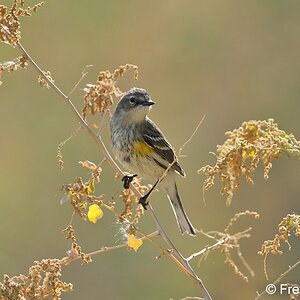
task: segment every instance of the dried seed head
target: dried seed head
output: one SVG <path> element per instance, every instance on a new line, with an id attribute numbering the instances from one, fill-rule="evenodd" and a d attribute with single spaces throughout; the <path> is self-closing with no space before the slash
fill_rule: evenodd
<path id="1" fill-rule="evenodd" d="M 20 25 L 20 17 L 27 17 L 31 16 L 31 11 L 36 12 L 40 7 L 44 5 L 44 2 L 41 2 L 31 7 L 24 8 L 25 2 L 26 1 L 14 0 L 12 7 L 9 9 L 4 5 L 0 5 L 0 41 L 8 44 L 14 47 L 21 38 Z"/>
<path id="2" fill-rule="evenodd" d="M 244 176 L 248 183 L 253 184 L 253 175 L 258 166 L 259 161 L 262 161 L 264 170 L 264 178 L 268 180 L 269 172 L 272 166 L 272 161 L 277 159 L 283 155 L 300 157 L 300 142 L 296 140 L 292 134 L 287 134 L 283 131 L 278 129 L 278 126 L 272 118 L 268 120 L 260 121 L 253 120 L 245 122 L 237 129 L 226 133 L 227 139 L 223 145 L 217 147 L 217 163 L 213 166 L 205 166 L 198 170 L 198 173 L 203 173 L 207 176 L 203 187 L 204 191 L 209 189 L 213 186 L 216 176 L 221 182 L 221 195 L 225 194 L 227 198 L 226 204 L 230 205 L 235 191 L 240 186 L 240 179 Z"/>
<path id="3" fill-rule="evenodd" d="M 113 96 L 119 97 L 122 93 L 118 87 L 116 87 L 117 79 L 123 76 L 129 70 L 133 69 L 135 80 L 138 76 L 138 70 L 137 66 L 129 64 L 125 64 L 127 65 L 121 66 L 111 73 L 109 70 L 100 72 L 95 84 L 87 84 L 84 90 L 86 92 L 83 98 L 84 100 L 84 106 L 82 112 L 84 119 L 86 119 L 86 115 L 88 111 L 91 115 L 95 115 L 97 113 L 103 113 L 109 110 L 109 109 L 113 103 Z"/>
<path id="4" fill-rule="evenodd" d="M 289 248 L 291 248 L 291 246 L 289 242 L 289 239 L 293 232 L 295 236 L 300 237 L 300 215 L 292 214 L 288 214 L 287 216 L 283 218 L 281 222 L 278 225 L 278 234 L 276 234 L 273 240 L 269 240 L 265 241 L 264 242 L 258 254 L 266 256 L 270 253 L 273 254 L 281 254 L 284 252 L 280 249 L 281 245 L 282 240 L 283 241 L 288 244 Z"/>

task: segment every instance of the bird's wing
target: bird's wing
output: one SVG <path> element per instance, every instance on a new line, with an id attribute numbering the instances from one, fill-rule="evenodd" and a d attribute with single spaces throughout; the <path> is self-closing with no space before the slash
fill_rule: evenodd
<path id="1" fill-rule="evenodd" d="M 176 157 L 171 145 L 165 138 L 162 133 L 156 125 L 149 119 L 147 119 L 145 123 L 144 123 L 146 127 L 144 131 L 142 131 L 146 133 L 143 136 L 144 140 L 154 151 L 156 153 L 163 159 L 161 160 L 166 160 L 169 164 L 173 162 L 172 169 L 173 169 L 183 176 L 185 176 L 185 174 L 183 170 L 179 164 Z M 166 169 L 168 166 L 167 164 L 165 165 L 161 163 L 161 161 L 157 162 L 158 164 Z"/>

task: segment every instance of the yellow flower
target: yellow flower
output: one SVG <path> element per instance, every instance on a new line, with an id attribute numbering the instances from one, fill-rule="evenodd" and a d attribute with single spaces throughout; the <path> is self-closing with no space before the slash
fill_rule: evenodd
<path id="1" fill-rule="evenodd" d="M 133 248 L 136 252 L 139 248 L 143 243 L 144 242 L 140 239 L 138 239 L 132 234 L 128 236 L 128 247 Z"/>
<path id="2" fill-rule="evenodd" d="M 96 204 L 92 204 L 94 205 L 89 206 L 88 214 L 88 218 L 90 222 L 96 223 L 97 221 L 98 220 L 102 218 L 103 216 L 103 212 L 100 207 Z"/>

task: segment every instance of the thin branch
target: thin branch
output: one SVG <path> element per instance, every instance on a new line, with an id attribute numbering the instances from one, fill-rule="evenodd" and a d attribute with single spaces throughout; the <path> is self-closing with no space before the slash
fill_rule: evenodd
<path id="1" fill-rule="evenodd" d="M 103 127 L 105 123 L 105 120 L 107 112 L 104 112 L 102 115 L 102 117 L 100 125 L 98 131 L 97 136 L 101 136 L 101 132 Z"/>
<path id="2" fill-rule="evenodd" d="M 61 91 L 56 84 L 49 79 L 38 65 L 29 54 L 20 42 L 17 42 L 17 45 L 20 49 L 37 71 L 54 90 L 57 94 L 65 100 L 77 118 L 83 128 L 87 130 L 88 133 L 92 138 L 97 143 L 103 154 L 105 158 L 109 163 L 112 168 L 121 176 L 124 176 L 124 174 L 117 164 L 114 161 L 103 142 L 101 136 L 97 136 L 82 117 L 72 102 L 70 98 Z M 151 216 L 156 228 L 158 229 L 159 233 L 169 248 L 171 248 L 172 252 L 171 256 L 176 263 L 180 265 L 183 270 L 195 281 L 202 291 L 204 295 L 204 300 L 210 300 L 211 298 L 200 278 L 196 275 L 194 271 L 187 261 L 177 249 L 171 241 L 160 224 L 156 215 L 151 205 L 149 205 L 147 210 L 150 215 Z M 142 197 L 138 190 L 130 183 L 130 188 L 138 198 Z M 0 24 L 3 29 L 10 34 L 7 29 Z"/>
<path id="3" fill-rule="evenodd" d="M 279 276 L 274 282 L 274 284 L 276 284 L 280 282 L 287 274 L 299 265 L 300 265 L 300 259 L 299 261 L 294 264 L 295 265 L 289 266 L 289 267 L 286 271 Z"/>
<path id="4" fill-rule="evenodd" d="M 86 253 L 86 256 L 93 256 L 106 252 L 123 248 L 127 248 L 128 246 L 128 244 L 126 243 L 125 243 L 117 245 L 108 247 L 104 246 L 97 250 L 89 253 Z M 141 237 L 141 240 L 148 240 L 160 235 L 158 231 L 156 231 L 152 233 Z M 80 258 L 78 255 L 77 257 L 71 260 L 72 261 L 74 261 L 80 259 Z"/>
<path id="5" fill-rule="evenodd" d="M 187 144 L 191 142 L 194 137 L 202 124 L 205 118 L 205 115 L 204 115 L 196 127 L 194 131 L 190 137 L 181 147 L 178 152 L 178 156 L 181 156 L 181 154 L 183 150 L 186 146 Z"/>
<path id="6" fill-rule="evenodd" d="M 186 145 L 190 142 L 191 142 L 193 138 L 202 124 L 205 118 L 205 114 L 200 121 L 192 134 L 189 138 L 190 139 L 186 140 L 179 150 L 178 153 L 179 158 L 181 155 L 181 153 Z M 157 184 L 158 183 L 159 184 L 165 177 L 174 164 L 175 163 L 177 162 L 177 158 L 175 155 L 174 159 L 168 166 L 158 180 Z"/>
<path id="7" fill-rule="evenodd" d="M 203 298 L 196 297 L 192 297 L 188 296 L 188 297 L 183 298 L 180 300 L 203 300 Z"/>
<path id="8" fill-rule="evenodd" d="M 275 285 L 279 283 L 286 275 L 298 266 L 300 265 L 300 260 L 298 261 L 294 264 L 295 265 L 289 266 L 289 267 L 286 271 L 279 276 L 272 284 Z M 254 299 L 256 300 L 260 299 L 262 296 L 266 294 L 266 290 L 265 289 L 262 293 L 257 292 L 257 297 Z"/>
<path id="9" fill-rule="evenodd" d="M 76 84 L 74 86 L 71 91 L 68 95 L 68 97 L 72 97 L 71 96 L 77 88 L 81 82 L 88 73 L 86 70 L 90 67 L 92 67 L 92 65 L 88 65 L 86 66 L 85 66 L 82 72 L 82 74 L 80 78 Z"/>
<path id="10" fill-rule="evenodd" d="M 255 272 L 252 269 L 248 263 L 245 259 L 241 251 L 240 246 L 236 241 L 237 251 L 237 253 L 239 258 L 245 267 L 248 271 L 251 276 L 253 277 L 255 276 Z"/>
<path id="11" fill-rule="evenodd" d="M 212 249 L 219 247 L 221 245 L 225 244 L 227 242 L 228 238 L 225 238 L 220 240 L 214 244 L 210 246 L 208 246 L 204 248 L 198 252 L 194 253 L 187 258 L 186 260 L 189 261 L 194 258 L 201 255 L 205 254 L 206 252 L 211 250 Z"/>

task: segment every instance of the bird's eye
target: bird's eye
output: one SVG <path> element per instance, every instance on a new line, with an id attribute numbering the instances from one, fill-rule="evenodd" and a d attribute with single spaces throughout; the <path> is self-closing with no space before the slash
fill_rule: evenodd
<path id="1" fill-rule="evenodd" d="M 132 105 L 136 103 L 136 98 L 132 96 L 132 97 L 129 98 L 130 105 L 131 103 Z"/>

